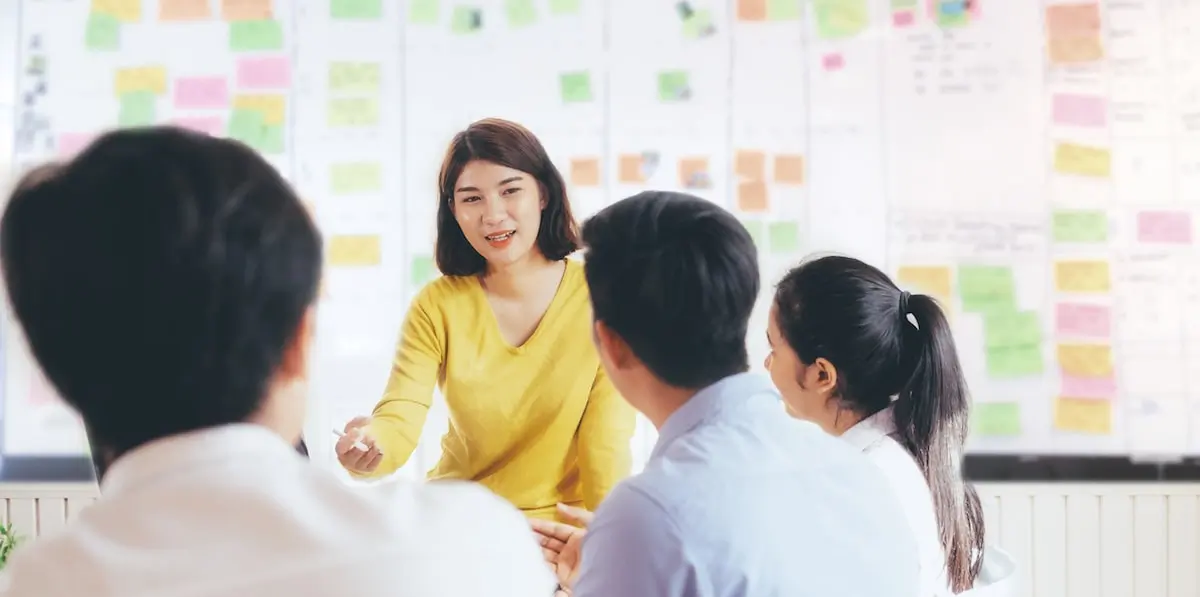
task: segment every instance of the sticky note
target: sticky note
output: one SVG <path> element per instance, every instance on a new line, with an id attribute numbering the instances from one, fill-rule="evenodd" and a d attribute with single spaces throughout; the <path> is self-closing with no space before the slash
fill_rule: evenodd
<path id="1" fill-rule="evenodd" d="M 822 66 L 824 70 L 833 72 L 841 70 L 844 66 L 844 57 L 839 53 L 830 53 L 822 56 Z"/>
<path id="2" fill-rule="evenodd" d="M 570 180 L 572 185 L 578 187 L 598 187 L 601 183 L 600 160 L 594 157 L 588 157 L 584 158 L 572 158 L 570 162 Z"/>
<path id="3" fill-rule="evenodd" d="M 1055 242 L 1070 243 L 1102 243 L 1107 241 L 1108 235 L 1108 220 L 1106 212 L 1095 210 L 1060 210 L 1053 213 L 1053 238 Z"/>
<path id="4" fill-rule="evenodd" d="M 266 117 L 264 112 L 253 109 L 240 108 L 236 107 L 231 111 L 227 124 L 227 136 L 252 146 L 263 137 L 266 124 Z"/>
<path id="5" fill-rule="evenodd" d="M 647 178 L 643 170 L 642 161 L 642 156 L 637 154 L 623 154 L 618 157 L 618 182 L 625 184 L 636 184 L 646 182 Z"/>
<path id="6" fill-rule="evenodd" d="M 691 189 L 707 189 L 712 188 L 712 181 L 709 172 L 709 165 L 708 158 L 704 157 L 688 157 L 680 159 L 678 166 L 680 183 L 684 188 Z"/>
<path id="7" fill-rule="evenodd" d="M 115 92 L 119 97 L 130 93 L 143 91 L 155 94 L 165 94 L 167 77 L 165 68 L 161 66 L 149 66 L 118 69 L 115 74 L 114 87 Z"/>
<path id="8" fill-rule="evenodd" d="M 766 236 L 765 227 L 763 222 L 758 220 L 741 220 L 741 222 L 746 229 L 752 240 L 756 246 L 760 251 L 766 248 L 765 240 Z"/>
<path id="9" fill-rule="evenodd" d="M 966 0 L 935 0 L 936 4 L 936 22 L 939 27 L 960 27 L 969 23 L 969 15 L 966 8 Z"/>
<path id="10" fill-rule="evenodd" d="M 964 310 L 968 312 L 984 312 L 1004 308 L 1012 308 L 1015 304 L 1015 282 L 1012 269 L 1004 266 L 962 265 L 959 269 L 958 284 Z"/>
<path id="11" fill-rule="evenodd" d="M 95 14 L 103 14 L 111 16 L 122 22 L 128 23 L 141 21 L 142 5 L 142 0 L 92 0 L 91 5 L 91 12 Z"/>
<path id="12" fill-rule="evenodd" d="M 691 95 L 688 72 L 680 70 L 661 71 L 658 75 L 658 94 L 660 101 L 667 102 L 683 101 L 689 99 Z"/>
<path id="13" fill-rule="evenodd" d="M 379 124 L 379 100 L 374 97 L 353 97 L 351 98 L 338 98 L 330 99 L 328 105 L 328 126 L 333 127 L 364 127 L 375 126 Z"/>
<path id="14" fill-rule="evenodd" d="M 232 21 L 229 26 L 229 45 L 231 51 L 237 52 L 282 50 L 283 46 L 283 32 L 281 24 L 274 20 Z"/>
<path id="15" fill-rule="evenodd" d="M 284 153 L 285 149 L 284 138 L 284 129 L 282 125 L 274 125 L 266 124 L 261 135 L 252 145 L 256 149 L 264 154 L 271 155 L 278 155 Z"/>
<path id="16" fill-rule="evenodd" d="M 1193 242 L 1192 231 L 1193 227 L 1190 213 L 1181 211 L 1142 211 L 1137 217 L 1138 241 L 1145 243 L 1185 245 Z"/>
<path id="17" fill-rule="evenodd" d="M 89 16 L 86 27 L 85 40 L 86 49 L 94 51 L 112 51 L 120 49 L 120 21 L 114 16 L 102 13 L 93 13 Z"/>
<path id="18" fill-rule="evenodd" d="M 754 181 L 764 180 L 765 176 L 766 156 L 764 152 L 755 150 L 738 150 L 735 155 L 734 163 L 736 176 Z"/>
<path id="19" fill-rule="evenodd" d="M 410 0 L 409 4 L 408 23 L 418 25 L 428 25 L 435 24 L 439 21 L 440 13 L 439 0 Z"/>
<path id="20" fill-rule="evenodd" d="M 769 223 L 767 232 L 768 242 L 770 252 L 776 254 L 790 254 L 795 253 L 800 249 L 799 227 L 796 222 L 786 221 L 777 221 Z"/>
<path id="21" fill-rule="evenodd" d="M 1054 64 L 1073 65 L 1098 62 L 1105 56 L 1101 38 L 1099 33 L 1090 34 L 1061 37 L 1052 36 L 1048 42 L 1048 52 L 1050 61 Z"/>
<path id="22" fill-rule="evenodd" d="M 761 180 L 750 180 L 738 183 L 737 194 L 737 205 L 739 210 L 745 212 L 764 212 L 768 211 L 768 192 L 766 183 Z"/>
<path id="23" fill-rule="evenodd" d="M 1108 149 L 1065 142 L 1056 144 L 1054 159 L 1054 169 L 1059 173 L 1090 177 L 1109 177 L 1111 172 L 1111 153 Z"/>
<path id="24" fill-rule="evenodd" d="M 284 123 L 286 111 L 286 101 L 285 96 L 276 94 L 249 94 L 235 96 L 233 100 L 233 107 L 238 109 L 258 111 L 264 115 L 264 123 L 268 125 L 279 125 Z"/>
<path id="25" fill-rule="evenodd" d="M 563 103 L 582 103 L 591 102 L 593 98 L 590 73 L 584 71 L 564 73 L 560 75 L 560 91 Z"/>
<path id="26" fill-rule="evenodd" d="M 949 266 L 935 266 L 908 265 L 899 267 L 896 278 L 901 286 L 912 289 L 917 292 L 933 296 L 943 300 L 948 300 L 952 293 L 951 270 Z"/>
<path id="27" fill-rule="evenodd" d="M 271 0 L 221 0 L 221 18 L 227 21 L 252 20 L 265 20 L 273 18 Z"/>
<path id="28" fill-rule="evenodd" d="M 1040 345 L 1020 345 L 1018 346 L 993 346 L 985 347 L 985 357 L 987 369 L 989 376 L 1000 379 L 1036 376 L 1043 373 L 1043 354 Z"/>
<path id="29" fill-rule="evenodd" d="M 805 170 L 804 157 L 797 155 L 776 155 L 774 159 L 774 176 L 775 182 L 782 184 L 803 184 L 805 176 Z"/>
<path id="30" fill-rule="evenodd" d="M 1053 427 L 1060 431 L 1089 434 L 1103 435 L 1112 433 L 1112 402 L 1108 400 L 1101 400 L 1074 398 L 1059 398 L 1055 400 Z"/>
<path id="31" fill-rule="evenodd" d="M 1011 346 L 1040 345 L 1042 341 L 1042 330 L 1040 318 L 1036 311 L 1017 311 L 997 310 L 984 315 L 984 330 L 985 346 Z"/>
<path id="32" fill-rule="evenodd" d="M 918 6 L 920 0 L 891 0 L 890 7 L 894 10 L 915 10 Z"/>
<path id="33" fill-rule="evenodd" d="M 555 16 L 576 15 L 580 14 L 581 10 L 581 0 L 549 0 L 549 10 L 550 14 Z"/>
<path id="34" fill-rule="evenodd" d="M 1021 434 L 1020 404 L 1016 402 L 975 402 L 972 407 L 972 431 L 975 435 L 993 437 L 1015 437 Z"/>
<path id="35" fill-rule="evenodd" d="M 504 8 L 507 20 L 510 26 L 516 28 L 526 27 L 536 22 L 537 18 L 537 12 L 532 0 L 504 0 Z"/>
<path id="36" fill-rule="evenodd" d="M 768 0 L 737 0 L 736 14 L 739 21 L 744 21 L 753 22 L 766 20 L 768 9 Z"/>
<path id="37" fill-rule="evenodd" d="M 217 116 L 188 116 L 184 117 L 178 117 L 171 120 L 171 125 L 207 134 L 211 136 L 217 136 L 221 135 L 224 128 L 224 123 L 221 117 Z"/>
<path id="38" fill-rule="evenodd" d="M 329 64 L 328 79 L 329 91 L 337 93 L 375 93 L 380 90 L 381 72 L 379 63 L 369 62 L 333 62 Z"/>
<path id="39" fill-rule="evenodd" d="M 87 133 L 63 133 L 58 136 L 56 143 L 56 148 L 57 152 L 60 157 L 71 157 L 78 153 L 88 146 L 94 140 L 95 135 Z"/>
<path id="40" fill-rule="evenodd" d="M 349 163 L 335 163 L 330 166 L 330 192 L 334 195 L 347 195 L 367 193 L 374 193 L 382 191 L 383 185 L 381 164 L 374 162 L 353 162 Z"/>
<path id="41" fill-rule="evenodd" d="M 124 128 L 154 125 L 156 118 L 156 97 L 154 93 L 147 91 L 135 91 L 121 95 L 118 119 L 118 126 Z"/>
<path id="42" fill-rule="evenodd" d="M 799 20 L 801 15 L 801 0 L 768 0 L 767 5 L 767 18 L 772 21 L 786 21 Z"/>
<path id="43" fill-rule="evenodd" d="M 374 20 L 382 18 L 382 0 L 330 0 L 330 16 L 334 19 L 359 20 Z"/>
<path id="44" fill-rule="evenodd" d="M 1117 395 L 1117 383 L 1114 376 L 1102 377 L 1080 377 L 1068 375 L 1063 375 L 1060 382 L 1060 395 L 1081 398 L 1111 398 Z"/>
<path id="45" fill-rule="evenodd" d="M 1113 359 L 1111 346 L 1104 344 L 1060 344 L 1057 349 L 1057 361 L 1063 374 L 1081 377 L 1098 378 L 1109 377 L 1113 375 Z"/>
<path id="46" fill-rule="evenodd" d="M 909 27 L 915 24 L 915 12 L 911 10 L 901 10 L 892 13 L 892 23 L 895 28 L 904 28 Z"/>
<path id="47" fill-rule="evenodd" d="M 216 109 L 228 107 L 230 102 L 227 83 L 225 77 L 215 76 L 193 77 L 179 78 L 174 81 L 173 99 L 175 108 L 186 109 Z"/>
<path id="48" fill-rule="evenodd" d="M 1045 22 L 1046 30 L 1052 35 L 1073 35 L 1085 33 L 1099 33 L 1102 25 L 1099 2 L 1078 3 L 1060 4 L 1047 6 L 1045 13 Z"/>
<path id="49" fill-rule="evenodd" d="M 328 261 L 331 265 L 348 267 L 363 266 L 372 266 L 381 264 L 381 244 L 380 237 L 376 235 L 337 235 L 330 238 L 327 250 Z"/>
<path id="50" fill-rule="evenodd" d="M 1055 262 L 1055 287 L 1057 291 L 1067 293 L 1105 293 L 1111 290 L 1109 263 L 1105 261 L 1083 260 L 1073 260 Z"/>
<path id="51" fill-rule="evenodd" d="M 813 0 L 813 9 L 815 14 L 817 33 L 819 37 L 828 40 L 834 40 L 852 37 L 864 31 L 869 26 L 869 13 L 867 0 Z"/>
<path id="52" fill-rule="evenodd" d="M 410 278 L 414 287 L 420 287 L 432 280 L 437 276 L 436 266 L 432 257 L 425 255 L 419 255 L 412 258 L 410 270 Z"/>
<path id="53" fill-rule="evenodd" d="M 713 34 L 715 31 L 713 15 L 711 11 L 707 9 L 700 9 L 691 13 L 691 15 L 683 20 L 683 34 L 686 39 L 698 39 Z"/>
<path id="54" fill-rule="evenodd" d="M 1054 124 L 1087 128 L 1098 128 L 1107 126 L 1107 100 L 1099 96 L 1070 93 L 1055 93 L 1052 102 L 1052 119 Z"/>
<path id="55" fill-rule="evenodd" d="M 213 17 L 208 0 L 159 0 L 159 10 L 158 17 L 160 21 L 169 22 L 204 20 Z"/>
<path id="56" fill-rule="evenodd" d="M 290 60 L 285 57 L 264 57 L 262 58 L 242 58 L 237 61 L 236 70 L 237 85 L 242 88 L 249 89 L 271 89 L 286 88 L 290 86 L 291 80 Z"/>
<path id="57" fill-rule="evenodd" d="M 1110 336 L 1112 319 L 1111 310 L 1108 306 L 1079 303 L 1058 303 L 1055 308 L 1056 334 L 1060 336 L 1084 338 L 1106 338 Z"/>
<path id="58" fill-rule="evenodd" d="M 482 17 L 482 13 L 479 9 L 460 5 L 455 7 L 452 13 L 451 20 L 451 32 L 458 34 L 466 34 L 475 32 L 481 29 L 483 24 Z"/>

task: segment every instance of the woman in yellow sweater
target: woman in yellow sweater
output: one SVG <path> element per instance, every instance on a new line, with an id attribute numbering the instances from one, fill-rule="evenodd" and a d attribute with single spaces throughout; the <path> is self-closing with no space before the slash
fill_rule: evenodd
<path id="1" fill-rule="evenodd" d="M 554 518 L 558 502 L 594 509 L 617 482 L 629 474 L 634 412 L 618 394 L 603 371 L 593 345 L 590 301 L 581 264 L 566 257 L 578 248 L 578 228 L 567 201 L 563 179 L 534 135 L 518 124 L 493 118 L 475 122 L 453 138 L 439 175 L 436 262 L 444 276 L 428 284 L 415 299 L 406 316 L 393 368 L 383 396 L 371 415 L 350 420 L 336 448 L 340 463 L 356 477 L 382 477 L 402 467 L 416 448 L 436 384 L 441 389 L 448 406 L 450 425 L 442 440 L 443 456 L 428 478 L 478 481 L 534 518 Z"/>

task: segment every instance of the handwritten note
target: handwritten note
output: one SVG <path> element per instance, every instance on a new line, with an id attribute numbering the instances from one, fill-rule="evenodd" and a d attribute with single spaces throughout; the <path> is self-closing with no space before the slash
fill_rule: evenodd
<path id="1" fill-rule="evenodd" d="M 111 16 L 115 18 L 120 22 L 131 23 L 140 21 L 142 17 L 142 0 L 91 0 L 91 12 L 95 14 L 103 14 Z"/>
<path id="2" fill-rule="evenodd" d="M 688 72 L 680 70 L 671 70 L 658 73 L 658 96 L 661 102 L 670 102 L 685 101 L 691 97 L 691 93 Z"/>
<path id="3" fill-rule="evenodd" d="M 798 185 L 804 183 L 805 175 L 805 162 L 803 156 L 795 155 L 776 155 L 774 161 L 774 174 L 775 182 L 783 184 L 793 184 Z"/>
<path id="4" fill-rule="evenodd" d="M 1112 349 L 1108 344 L 1060 344 L 1057 349 L 1057 359 L 1061 370 L 1064 375 L 1091 378 L 1104 378 L 1114 375 Z"/>
<path id="5" fill-rule="evenodd" d="M 1059 398 L 1055 400 L 1053 427 L 1060 431 L 1088 434 L 1106 435 L 1112 433 L 1112 401 L 1102 400 L 1071 398 Z"/>
<path id="6" fill-rule="evenodd" d="M 767 0 L 738 0 L 736 10 L 737 19 L 740 21 L 754 22 L 755 21 L 765 21 L 767 17 L 768 4 Z"/>
<path id="7" fill-rule="evenodd" d="M 349 163 L 335 163 L 330 166 L 330 193 L 334 195 L 350 195 L 381 192 L 383 188 L 382 166 L 376 162 L 351 162 Z"/>
<path id="8" fill-rule="evenodd" d="M 120 96 L 135 92 L 148 92 L 154 94 L 165 94 L 167 77 L 165 68 L 160 66 L 149 66 L 147 67 L 124 68 L 116 70 L 114 86 L 115 93 Z"/>
<path id="9" fill-rule="evenodd" d="M 328 261 L 332 266 L 351 267 L 373 266 L 381 264 L 381 241 L 379 235 L 335 235 L 330 239 L 327 251 Z"/>
<path id="10" fill-rule="evenodd" d="M 849 38 L 865 31 L 869 24 L 869 12 L 867 0 L 813 0 L 813 8 L 816 18 L 817 35 L 825 40 L 835 40 Z"/>
<path id="11" fill-rule="evenodd" d="M 1188 245 L 1193 243 L 1193 227 L 1190 213 L 1181 211 L 1144 211 L 1138 214 L 1137 221 L 1138 240 L 1144 243 Z"/>
<path id="12" fill-rule="evenodd" d="M 238 86 L 247 89 L 270 89 L 289 88 L 291 81 L 290 59 L 283 57 L 265 57 L 261 58 L 244 58 L 237 61 L 236 74 Z"/>
<path id="13" fill-rule="evenodd" d="M 328 126 L 335 128 L 342 127 L 364 127 L 377 126 L 379 122 L 379 100 L 373 97 L 330 98 L 328 105 Z"/>
<path id="14" fill-rule="evenodd" d="M 430 25 L 435 24 L 439 21 L 440 15 L 440 11 L 439 0 L 409 0 L 409 10 L 408 23 L 415 25 Z"/>
<path id="15" fill-rule="evenodd" d="M 1053 213 L 1053 237 L 1055 242 L 1072 243 L 1102 243 L 1108 240 L 1108 221 L 1106 212 L 1095 210 L 1061 210 Z"/>
<path id="16" fill-rule="evenodd" d="M 936 266 L 906 265 L 899 268 L 896 275 L 899 285 L 912 289 L 917 292 L 933 296 L 943 301 L 948 301 L 952 293 L 951 270 L 949 266 Z"/>
<path id="17" fill-rule="evenodd" d="M 282 125 L 285 119 L 286 109 L 285 96 L 274 94 L 249 94 L 235 96 L 233 100 L 233 107 L 236 109 L 256 111 L 262 113 L 264 118 L 264 125 Z"/>
<path id="18" fill-rule="evenodd" d="M 766 233 L 765 224 L 759 220 L 742 219 L 741 222 L 747 231 L 757 248 L 761 251 L 766 249 L 765 238 L 766 240 Z"/>
<path id="19" fill-rule="evenodd" d="M 521 28 L 529 26 L 533 24 L 537 21 L 537 10 L 532 0 L 504 0 L 504 9 L 509 25 L 514 28 Z"/>
<path id="20" fill-rule="evenodd" d="M 1015 437 L 1021 434 L 1020 404 L 1016 402 L 976 402 L 973 406 L 973 430 L 974 435 L 993 437 Z"/>
<path id="21" fill-rule="evenodd" d="M 329 64 L 328 79 L 329 91 L 336 93 L 375 93 L 380 91 L 381 72 L 379 63 L 369 62 L 333 62 Z"/>
<path id="22" fill-rule="evenodd" d="M 764 152 L 756 150 L 738 150 L 735 155 L 734 163 L 736 176 L 754 181 L 760 181 L 765 179 L 766 156 Z"/>
<path id="23" fill-rule="evenodd" d="M 330 15 L 333 19 L 350 20 L 376 20 L 382 18 L 382 0 L 330 0 Z"/>
<path id="24" fill-rule="evenodd" d="M 1108 149 L 1063 142 L 1057 144 L 1054 156 L 1054 169 L 1060 173 L 1091 177 L 1099 177 L 1106 178 L 1111 175 L 1111 153 Z"/>
<path id="25" fill-rule="evenodd" d="M 273 20 L 232 21 L 229 26 L 229 42 L 230 50 L 236 52 L 271 51 L 281 50 L 283 46 L 283 30 L 280 22 Z"/>
<path id="26" fill-rule="evenodd" d="M 766 183 L 761 180 L 750 180 L 738 183 L 737 194 L 737 206 L 740 211 L 751 213 L 764 212 L 768 211 L 768 192 Z"/>
<path id="27" fill-rule="evenodd" d="M 224 123 L 220 116 L 188 116 L 175 118 L 171 121 L 174 126 L 180 127 L 207 134 L 211 136 L 219 136 L 224 129 Z"/>
<path id="28" fill-rule="evenodd" d="M 709 171 L 709 161 L 707 157 L 686 157 L 680 159 L 678 165 L 678 171 L 680 183 L 684 188 L 691 189 L 708 189 L 712 188 L 712 180 Z"/>
<path id="29" fill-rule="evenodd" d="M 451 17 L 451 31 L 456 34 L 466 34 L 473 33 L 480 30 L 483 26 L 482 11 L 476 8 L 461 5 L 455 7 Z"/>
<path id="30" fill-rule="evenodd" d="M 410 269 L 410 278 L 414 287 L 422 287 L 437 276 L 437 270 L 433 258 L 427 255 L 417 255 L 412 258 Z"/>
<path id="31" fill-rule="evenodd" d="M 1056 307 L 1056 333 L 1060 336 L 1082 338 L 1102 339 L 1110 336 L 1112 316 L 1110 308 L 1106 306 L 1080 303 L 1058 303 Z"/>
<path id="32" fill-rule="evenodd" d="M 183 109 L 216 109 L 228 107 L 230 102 L 227 83 L 224 77 L 216 76 L 212 77 L 197 77 L 179 78 L 175 80 L 173 96 L 175 108 Z"/>
<path id="33" fill-rule="evenodd" d="M 549 0 L 549 13 L 554 16 L 579 15 L 581 11 L 581 0 Z"/>
<path id="34" fill-rule="evenodd" d="M 85 44 L 87 49 L 93 51 L 114 51 L 120 49 L 120 21 L 112 15 L 101 13 L 92 13 L 88 18 L 85 35 Z"/>
<path id="35" fill-rule="evenodd" d="M 799 227 L 797 223 L 792 221 L 777 221 L 769 223 L 767 233 L 770 252 L 776 254 L 793 254 L 799 251 L 800 247 L 800 238 Z"/>
<path id="36" fill-rule="evenodd" d="M 1109 262 L 1103 261 L 1079 260 L 1077 261 L 1059 261 L 1055 263 L 1055 287 L 1057 291 L 1068 293 L 1105 293 L 1111 290 Z"/>
<path id="37" fill-rule="evenodd" d="M 154 93 L 149 91 L 135 91 L 121 95 L 118 118 L 118 126 L 124 128 L 154 125 L 156 118 L 156 97 Z"/>
<path id="38" fill-rule="evenodd" d="M 595 157 L 584 157 L 582 158 L 572 158 L 570 162 L 570 180 L 572 185 L 576 187 L 598 187 L 601 183 L 601 172 L 600 159 Z"/>
<path id="39" fill-rule="evenodd" d="M 1107 103 L 1105 99 L 1098 96 L 1069 93 L 1058 93 L 1054 95 L 1052 111 L 1054 124 L 1087 128 L 1100 128 L 1107 125 Z"/>
<path id="40" fill-rule="evenodd" d="M 986 361 L 989 375 L 998 378 L 1020 377 L 1038 375 L 1043 372 L 1043 364 L 1041 323 L 1036 312 L 1030 311 L 993 311 L 985 315 L 984 324 Z"/>
<path id="41" fill-rule="evenodd" d="M 213 17 L 208 0 L 159 0 L 159 21 L 174 22 L 204 20 Z"/>
<path id="42" fill-rule="evenodd" d="M 1060 395 L 1081 398 L 1111 398 L 1117 395 L 1117 383 L 1115 377 L 1111 376 L 1105 377 L 1078 377 L 1070 375 L 1063 375 L 1061 379 Z"/>
<path id="43" fill-rule="evenodd" d="M 1000 266 L 964 265 L 959 268 L 958 284 L 964 310 L 968 312 L 985 312 L 1000 309 L 1012 309 L 1015 304 L 1015 281 L 1011 267 Z"/>
<path id="44" fill-rule="evenodd" d="M 228 21 L 251 20 L 265 20 L 273 18 L 271 0 L 221 0 L 221 15 L 224 20 Z"/>
<path id="45" fill-rule="evenodd" d="M 586 71 L 564 73 L 560 75 L 560 92 L 562 101 L 567 104 L 576 103 L 584 103 L 593 101 L 593 97 L 590 73 Z"/>

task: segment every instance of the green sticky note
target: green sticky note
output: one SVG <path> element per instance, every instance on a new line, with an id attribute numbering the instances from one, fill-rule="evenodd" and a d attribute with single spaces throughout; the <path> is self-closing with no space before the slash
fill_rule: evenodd
<path id="1" fill-rule="evenodd" d="M 340 163 L 332 165 L 330 171 L 330 192 L 335 195 L 345 195 L 378 192 L 382 190 L 382 171 L 379 163 L 363 162 L 355 163 Z"/>
<path id="2" fill-rule="evenodd" d="M 379 63 L 339 62 L 333 62 L 329 64 L 328 81 L 329 91 L 337 93 L 377 93 L 380 89 L 381 70 Z"/>
<path id="3" fill-rule="evenodd" d="M 1011 267 L 995 266 L 964 265 L 959 267 L 958 284 L 964 312 L 986 312 L 1004 309 L 1013 309 L 1015 305 L 1015 282 Z"/>
<path id="4" fill-rule="evenodd" d="M 437 271 L 432 257 L 423 255 L 413 257 L 410 270 L 412 285 L 419 287 L 424 285 L 436 277 Z"/>
<path id="5" fill-rule="evenodd" d="M 814 11 L 816 18 L 816 27 L 818 36 L 824 39 L 845 39 L 856 35 L 866 30 L 869 24 L 869 13 L 867 0 L 813 0 Z"/>
<path id="6" fill-rule="evenodd" d="M 972 405 L 973 433 L 982 436 L 1019 436 L 1021 432 L 1020 405 L 1016 402 L 977 402 Z"/>
<path id="7" fill-rule="evenodd" d="M 549 5 L 549 11 L 551 15 L 559 16 L 579 14 L 581 11 L 581 0 L 550 0 Z"/>
<path id="8" fill-rule="evenodd" d="M 358 127 L 375 126 L 379 124 L 379 100 L 375 97 L 332 98 L 328 105 L 328 127 Z"/>
<path id="9" fill-rule="evenodd" d="M 799 20 L 801 16 L 801 0 L 768 0 L 767 5 L 767 19 L 773 21 L 786 21 Z"/>
<path id="10" fill-rule="evenodd" d="M 279 155 L 285 153 L 284 132 L 284 127 L 281 125 L 264 125 L 262 133 L 256 143 L 252 145 L 262 153 L 269 155 Z"/>
<path id="11" fill-rule="evenodd" d="M 242 142 L 253 147 L 260 143 L 260 139 L 264 136 L 265 122 L 265 114 L 259 110 L 241 109 L 234 109 L 231 113 L 227 123 L 227 136 Z"/>
<path id="12" fill-rule="evenodd" d="M 766 246 L 764 242 L 766 235 L 764 222 L 756 220 L 742 220 L 741 222 L 746 229 L 756 246 L 761 250 Z"/>
<path id="13" fill-rule="evenodd" d="M 249 20 L 230 22 L 230 49 L 235 52 L 279 50 L 283 48 L 283 30 L 280 22 L 273 20 Z"/>
<path id="14" fill-rule="evenodd" d="M 1022 346 L 994 347 L 985 348 L 986 363 L 988 374 L 994 378 L 1015 378 L 1041 375 L 1044 371 L 1044 359 L 1041 345 L 1024 345 Z"/>
<path id="15" fill-rule="evenodd" d="M 510 26 L 516 28 L 528 26 L 536 22 L 537 16 L 536 10 L 532 0 L 505 0 L 504 5 L 506 16 Z"/>
<path id="16" fill-rule="evenodd" d="M 894 10 L 912 10 L 918 8 L 918 0 L 891 0 L 891 8 Z"/>
<path id="17" fill-rule="evenodd" d="M 714 29 L 714 21 L 711 11 L 707 9 L 700 9 L 692 13 L 691 16 L 683 21 L 683 31 L 685 38 L 692 39 L 697 39 L 703 37 L 712 33 Z"/>
<path id="18" fill-rule="evenodd" d="M 410 0 L 409 5 L 409 23 L 413 24 L 426 25 L 437 24 L 440 15 L 439 4 L 439 0 Z"/>
<path id="19" fill-rule="evenodd" d="M 984 314 L 985 347 L 1002 347 L 1027 346 L 1033 345 L 1040 346 L 1042 342 L 1042 327 L 1040 318 L 1038 313 L 1034 311 L 1018 311 L 998 310 Z"/>
<path id="20" fill-rule="evenodd" d="M 781 221 L 783 222 L 773 222 L 769 224 L 767 234 L 770 253 L 781 254 L 795 253 L 799 248 L 800 243 L 799 236 L 799 226 L 794 222 Z"/>
<path id="21" fill-rule="evenodd" d="M 146 126 L 154 124 L 156 117 L 156 97 L 152 91 L 138 91 L 124 94 L 120 97 L 120 105 L 118 119 L 118 126 L 122 128 Z"/>
<path id="22" fill-rule="evenodd" d="M 560 76 L 560 88 L 563 103 L 583 103 L 592 101 L 593 97 L 592 92 L 590 75 L 587 71 L 564 73 Z"/>
<path id="23" fill-rule="evenodd" d="M 688 99 L 691 94 L 688 75 L 686 71 L 678 70 L 660 72 L 658 76 L 658 94 L 660 100 L 666 102 L 683 101 Z"/>
<path id="24" fill-rule="evenodd" d="M 455 7 L 451 19 L 451 29 L 453 33 L 460 34 L 467 34 L 476 32 L 482 28 L 482 13 L 479 9 L 460 5 Z"/>
<path id="25" fill-rule="evenodd" d="M 121 28 L 119 20 L 112 15 L 101 13 L 92 13 L 88 19 L 85 38 L 86 48 L 90 50 L 105 51 L 118 50 L 120 46 L 120 32 Z"/>
<path id="26" fill-rule="evenodd" d="M 1102 243 L 1107 241 L 1108 224 L 1107 217 L 1104 211 L 1081 210 L 1056 211 L 1053 215 L 1053 238 L 1055 242 L 1080 243 Z"/>
<path id="27" fill-rule="evenodd" d="M 382 0 L 330 0 L 331 17 L 335 19 L 368 20 L 382 19 Z"/>
<path id="28" fill-rule="evenodd" d="M 966 5 L 966 0 L 936 0 L 937 4 L 937 24 L 941 27 L 960 27 L 969 24 L 969 14 Z"/>

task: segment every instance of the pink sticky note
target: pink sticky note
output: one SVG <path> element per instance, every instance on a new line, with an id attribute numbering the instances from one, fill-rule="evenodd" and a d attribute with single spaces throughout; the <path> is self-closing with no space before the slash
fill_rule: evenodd
<path id="1" fill-rule="evenodd" d="M 836 71 L 841 69 L 844 65 L 844 60 L 841 54 L 834 53 L 825 55 L 822 60 L 824 69 L 830 71 Z"/>
<path id="2" fill-rule="evenodd" d="M 1192 244 L 1192 225 L 1190 214 L 1186 212 L 1158 211 L 1146 211 L 1138 214 L 1138 241 L 1146 243 L 1179 244 Z"/>
<path id="3" fill-rule="evenodd" d="M 1107 126 L 1107 103 L 1103 97 L 1066 93 L 1058 93 L 1053 97 L 1052 117 L 1055 124 L 1080 127 L 1095 128 Z"/>
<path id="4" fill-rule="evenodd" d="M 1059 303 L 1056 307 L 1056 333 L 1061 336 L 1065 336 L 1085 338 L 1108 338 L 1111 333 L 1111 312 L 1108 306 L 1077 303 Z"/>
<path id="5" fill-rule="evenodd" d="M 915 21 L 915 16 L 914 11 L 904 10 L 894 12 L 892 16 L 893 25 L 897 28 L 902 28 L 912 26 Z"/>
<path id="6" fill-rule="evenodd" d="M 176 108 L 193 109 L 200 109 L 223 108 L 229 106 L 228 87 L 225 78 L 221 77 L 193 77 L 176 79 L 174 90 L 174 102 Z"/>
<path id="7" fill-rule="evenodd" d="M 1063 374 L 1061 381 L 1060 395 L 1065 397 L 1080 398 L 1110 398 L 1115 396 L 1117 392 L 1117 384 L 1114 377 L 1092 378 L 1078 377 Z"/>
<path id="8" fill-rule="evenodd" d="M 212 116 L 193 116 L 191 117 L 180 117 L 172 120 L 172 125 L 205 133 L 211 136 L 220 136 L 223 129 L 223 122 L 220 117 Z"/>
<path id="9" fill-rule="evenodd" d="M 240 60 L 237 65 L 237 85 L 242 88 L 255 89 L 264 89 L 285 88 L 290 85 L 290 62 L 287 58 L 277 57 L 267 57 L 265 58 L 247 58 Z"/>
<path id="10" fill-rule="evenodd" d="M 94 140 L 95 136 L 87 133 L 63 133 L 58 136 L 57 145 L 58 155 L 65 158 L 73 156 L 89 145 Z"/>

